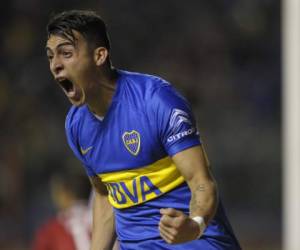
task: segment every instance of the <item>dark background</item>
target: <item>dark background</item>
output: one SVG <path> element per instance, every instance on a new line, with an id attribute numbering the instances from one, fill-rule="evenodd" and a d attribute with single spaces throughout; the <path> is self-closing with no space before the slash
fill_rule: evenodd
<path id="1" fill-rule="evenodd" d="M 50 199 L 48 181 L 51 173 L 67 166 L 83 172 L 81 165 L 74 157 L 67 145 L 64 133 L 64 118 L 70 105 L 62 92 L 52 80 L 45 53 L 46 34 L 45 27 L 51 13 L 77 8 L 97 10 L 108 24 L 112 45 L 112 60 L 115 67 L 158 75 L 173 83 L 191 102 L 197 119 L 202 139 L 207 149 L 228 215 L 244 249 L 276 250 L 281 248 L 281 163 L 280 106 L 281 76 L 280 53 L 280 0 L 236 0 L 151 1 L 129 0 L 111 1 L 21 0 L 1 1 L 0 31 L 0 170 L 0 250 L 29 249 L 34 231 L 55 211 Z"/>

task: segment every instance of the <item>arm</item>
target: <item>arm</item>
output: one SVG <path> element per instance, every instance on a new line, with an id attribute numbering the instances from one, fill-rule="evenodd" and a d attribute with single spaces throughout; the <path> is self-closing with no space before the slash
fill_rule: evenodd
<path id="1" fill-rule="evenodd" d="M 192 218 L 196 216 L 200 216 L 204 218 L 205 224 L 207 225 L 213 217 L 216 211 L 217 205 L 217 188 L 209 168 L 209 163 L 204 150 L 202 146 L 196 146 L 180 152 L 174 155 L 172 158 L 175 164 L 185 179 L 191 191 L 190 210 L 190 217 L 186 216 L 183 212 L 170 208 L 161 210 L 162 217 L 159 226 L 162 237 L 169 243 L 180 243 L 196 239 L 199 236 L 200 230 L 199 226 Z"/>
<path id="2" fill-rule="evenodd" d="M 201 216 L 205 219 L 206 226 L 214 216 L 217 206 L 217 189 L 216 184 L 211 173 L 208 160 L 205 152 L 203 146 L 197 146 L 178 153 L 172 157 L 175 164 L 187 182 L 191 191 L 190 212 L 190 217 Z"/>
<path id="3" fill-rule="evenodd" d="M 114 220 L 114 216 L 112 207 L 109 202 L 107 196 L 108 195 L 107 190 L 105 186 L 97 176 L 93 177 L 89 177 L 96 191 L 95 196 L 93 207 L 93 222 L 92 237 L 91 250 L 108 250 L 112 249 L 114 243 L 116 238 L 115 231 Z"/>

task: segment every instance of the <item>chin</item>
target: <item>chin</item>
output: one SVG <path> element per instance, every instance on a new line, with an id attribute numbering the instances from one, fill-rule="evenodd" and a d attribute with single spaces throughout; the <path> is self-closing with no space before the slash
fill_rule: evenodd
<path id="1" fill-rule="evenodd" d="M 77 107 L 79 107 L 85 104 L 86 102 L 85 93 L 82 91 L 81 93 L 77 95 L 77 99 L 76 97 L 74 98 L 69 98 L 69 100 L 71 103 L 73 105 Z"/>
<path id="2" fill-rule="evenodd" d="M 81 99 L 77 101 L 75 101 L 70 99 L 68 100 L 72 103 L 71 104 L 77 107 L 83 106 L 85 103 L 83 99 Z"/>

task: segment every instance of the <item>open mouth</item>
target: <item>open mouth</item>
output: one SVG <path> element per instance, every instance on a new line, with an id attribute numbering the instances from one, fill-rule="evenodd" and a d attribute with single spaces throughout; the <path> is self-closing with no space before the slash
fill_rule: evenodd
<path id="1" fill-rule="evenodd" d="M 70 80 L 66 79 L 60 79 L 62 80 L 58 80 L 58 82 L 64 90 L 68 93 L 72 91 L 74 89 L 73 84 Z"/>
<path id="2" fill-rule="evenodd" d="M 75 88 L 73 83 L 68 79 L 58 79 L 58 82 L 59 84 L 67 95 L 67 96 L 71 97 L 75 96 Z"/>

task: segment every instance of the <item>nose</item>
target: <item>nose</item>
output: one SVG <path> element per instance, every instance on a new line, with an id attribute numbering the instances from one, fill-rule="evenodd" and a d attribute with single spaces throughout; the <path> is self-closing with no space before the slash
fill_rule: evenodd
<path id="1" fill-rule="evenodd" d="M 61 60 L 60 61 L 57 57 L 53 57 L 50 64 L 50 68 L 52 72 L 54 75 L 58 75 L 63 69 L 64 68 L 62 63 Z"/>

